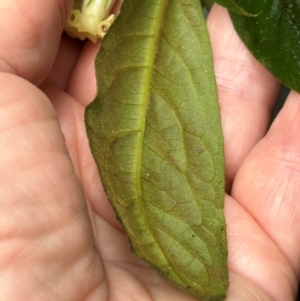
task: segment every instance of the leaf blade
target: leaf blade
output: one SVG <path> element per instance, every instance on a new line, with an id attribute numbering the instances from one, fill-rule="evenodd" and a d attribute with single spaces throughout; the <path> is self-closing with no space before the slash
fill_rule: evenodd
<path id="1" fill-rule="evenodd" d="M 147 1 L 124 1 L 121 13 L 105 38 L 96 62 L 99 91 L 95 100 L 86 110 L 86 123 L 91 149 L 97 163 L 105 189 L 130 239 L 135 252 L 175 283 L 198 297 L 204 297 L 210 300 L 223 300 L 228 285 L 227 266 L 227 251 L 223 211 L 224 179 L 223 144 L 209 41 L 199 1 L 169 1 L 165 0 Z"/>
<path id="2" fill-rule="evenodd" d="M 249 11 L 244 9 L 244 7 L 243 7 L 234 0 L 215 0 L 218 4 L 225 7 L 231 11 L 239 15 L 241 15 L 247 17 L 255 17 L 258 15 L 256 14 L 250 13 Z"/>

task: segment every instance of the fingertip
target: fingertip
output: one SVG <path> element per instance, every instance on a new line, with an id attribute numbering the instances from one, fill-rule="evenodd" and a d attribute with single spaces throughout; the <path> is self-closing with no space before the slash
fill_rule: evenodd
<path id="1" fill-rule="evenodd" d="M 67 92 L 73 97 L 80 103 L 85 106 L 89 104 L 94 98 L 96 94 L 97 88 L 95 70 L 95 59 L 97 54 L 99 50 L 100 45 L 87 41 L 84 46 L 81 53 L 76 65 L 74 69 L 68 85 Z"/>

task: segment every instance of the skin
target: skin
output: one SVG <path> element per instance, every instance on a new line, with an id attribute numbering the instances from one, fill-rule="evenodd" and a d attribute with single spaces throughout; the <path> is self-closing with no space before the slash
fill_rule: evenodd
<path id="1" fill-rule="evenodd" d="M 60 40 L 64 24 L 72 3 L 68 0 L 50 0 L 12 1 L 0 0 L 0 9 L 3 13 L 0 19 L 1 42 L 0 47 L 0 228 L 0 300 L 111 301 L 191 301 L 195 299 L 169 284 L 131 252 L 126 238 L 106 198 L 88 147 L 83 120 L 84 108 L 92 100 L 96 90 L 93 61 L 99 46 L 72 40 L 65 36 Z M 229 256 L 230 285 L 227 301 L 295 300 L 297 291 L 300 263 L 300 202 L 300 155 L 300 96 L 292 91 L 283 108 L 269 128 L 272 112 L 280 85 L 248 52 L 235 34 L 226 10 L 215 5 L 208 19 L 208 28 L 211 35 L 225 141 L 227 194 L 225 201 Z"/>

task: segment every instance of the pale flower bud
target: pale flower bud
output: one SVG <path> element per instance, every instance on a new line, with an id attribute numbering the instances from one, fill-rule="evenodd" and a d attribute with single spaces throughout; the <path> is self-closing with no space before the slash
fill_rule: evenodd
<path id="1" fill-rule="evenodd" d="M 112 7 L 116 0 L 75 0 L 75 1 L 66 25 L 65 30 L 71 37 L 76 37 L 82 40 L 87 38 L 95 43 L 104 37 L 105 34 L 114 20 L 114 15 L 110 14 Z"/>

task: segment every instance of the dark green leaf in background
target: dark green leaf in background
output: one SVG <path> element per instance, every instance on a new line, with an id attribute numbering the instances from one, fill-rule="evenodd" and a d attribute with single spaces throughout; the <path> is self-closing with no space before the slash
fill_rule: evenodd
<path id="1" fill-rule="evenodd" d="M 97 163 L 106 192 L 130 240 L 134 251 L 177 285 L 197 297 L 207 300 L 224 300 L 228 284 L 226 232 L 223 211 L 224 183 L 223 141 L 209 39 L 199 0 L 125 0 L 119 16 L 103 40 L 101 49 L 96 60 L 98 95 L 86 110 L 86 125 L 91 149 Z"/>
<path id="2" fill-rule="evenodd" d="M 241 15 L 248 17 L 253 17 L 257 15 L 251 13 L 244 9 L 242 5 L 237 4 L 236 0 L 215 0 L 218 4 L 223 6 L 229 9 L 229 10 L 238 14 Z"/>
<path id="3" fill-rule="evenodd" d="M 235 0 L 238 5 L 243 7 L 247 11 L 257 14 L 255 18 L 250 18 L 231 12 L 231 17 L 236 30 L 243 41 L 256 58 L 281 81 L 285 85 L 290 88 L 300 92 L 300 0 Z"/>
<path id="4" fill-rule="evenodd" d="M 201 0 L 202 5 L 209 11 L 211 8 L 214 2 L 214 0 Z"/>

